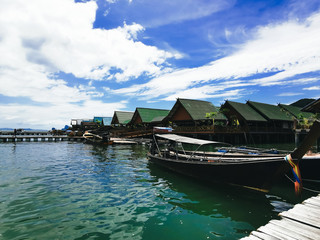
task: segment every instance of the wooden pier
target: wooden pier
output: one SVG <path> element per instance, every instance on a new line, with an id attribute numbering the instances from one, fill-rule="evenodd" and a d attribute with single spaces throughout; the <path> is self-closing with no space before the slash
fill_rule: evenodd
<path id="1" fill-rule="evenodd" d="M 263 239 L 268 240 L 286 239 L 291 240 L 320 239 L 320 195 L 309 198 L 302 203 L 296 205 L 291 209 L 287 211 L 280 213 L 279 215 L 283 219 L 279 220 L 272 220 L 267 224 L 259 228 L 255 231 L 252 231 L 248 237 L 241 238 L 244 240 L 259 240 Z"/>
<path id="2" fill-rule="evenodd" d="M 84 140 L 83 137 L 70 137 L 66 135 L 18 135 L 14 136 L 10 135 L 0 135 L 0 142 L 35 142 L 50 141 L 54 142 L 59 141 L 82 141 Z"/>

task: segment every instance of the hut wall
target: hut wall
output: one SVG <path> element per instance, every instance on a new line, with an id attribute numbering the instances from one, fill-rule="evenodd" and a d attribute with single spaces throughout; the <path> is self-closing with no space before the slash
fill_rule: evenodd
<path id="1" fill-rule="evenodd" d="M 173 116 L 172 117 L 172 121 L 185 121 L 192 120 L 192 119 L 187 111 L 181 106 L 179 106 L 177 110 Z"/>

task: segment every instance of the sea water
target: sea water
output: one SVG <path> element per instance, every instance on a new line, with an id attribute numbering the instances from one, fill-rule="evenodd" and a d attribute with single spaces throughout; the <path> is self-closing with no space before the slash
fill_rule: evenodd
<path id="1" fill-rule="evenodd" d="M 161 168 L 148 162 L 146 155 L 148 149 L 146 145 L 133 145 L 95 146 L 72 142 L 22 142 L 20 143 L 0 143 L 0 239 L 148 239 L 153 240 L 176 239 L 239 239 L 274 218 L 278 218 L 278 213 L 287 209 L 311 195 L 306 193 L 301 197 L 295 197 L 292 182 L 279 182 L 268 194 L 222 184 L 210 184 L 185 177 Z"/>

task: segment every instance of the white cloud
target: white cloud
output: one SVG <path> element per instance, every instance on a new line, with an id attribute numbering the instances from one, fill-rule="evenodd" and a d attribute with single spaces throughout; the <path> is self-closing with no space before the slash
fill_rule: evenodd
<path id="1" fill-rule="evenodd" d="M 5 104 L 7 105 L 0 104 L 1 127 L 7 127 L 16 128 L 22 126 L 26 128 L 29 127 L 34 128 L 51 129 L 52 127 L 61 128 L 65 125 L 70 123 L 71 118 L 78 118 L 83 119 L 92 118 L 95 116 L 112 116 L 114 109 L 122 109 L 126 107 L 126 102 L 110 103 L 104 103 L 101 101 L 94 101 L 90 100 L 85 102 L 82 104 L 78 104 L 64 103 L 52 105 L 40 106 L 33 106 L 22 104 Z"/>
<path id="2" fill-rule="evenodd" d="M 197 99 L 218 98 L 222 98 L 232 100 L 241 98 L 244 94 L 245 89 L 238 89 L 226 91 L 223 89 L 222 91 L 218 90 L 217 90 L 213 87 L 204 86 L 204 87 L 197 88 L 193 88 L 183 91 L 177 93 L 169 96 L 161 100 L 170 101 L 174 101 L 178 98 L 182 98 L 195 99 L 195 95 Z"/>
<path id="3" fill-rule="evenodd" d="M 72 74 L 77 77 L 100 80 L 110 76 L 110 68 L 119 69 L 118 74 L 112 75 L 120 81 L 125 81 L 133 77 L 137 77 L 143 73 L 153 75 L 159 74 L 161 70 L 161 64 L 165 62 L 167 58 L 180 57 L 177 53 L 173 54 L 142 43 L 135 40 L 139 31 L 143 31 L 143 27 L 137 24 L 129 25 L 124 24 L 124 27 L 108 30 L 92 28 L 97 8 L 96 2 L 76 3 L 72 0 L 49 0 L 45 1 L 39 0 L 25 1 L 21 0 L 13 1 L 5 0 L 2 4 L 0 12 L 1 46 L 2 55 L 1 66 L 9 71 L 13 68 L 20 69 L 28 68 L 37 72 L 54 72 L 61 71 Z"/>
<path id="4" fill-rule="evenodd" d="M 48 109 L 54 110 L 56 115 L 65 115 L 66 113 L 61 104 L 65 104 L 74 107 L 71 103 L 84 102 L 82 113 L 87 111 L 86 104 L 90 102 L 92 97 L 101 97 L 105 94 L 90 87 L 93 80 L 102 80 L 114 78 L 118 81 L 126 81 L 133 77 L 137 77 L 143 74 L 157 76 L 162 70 L 162 65 L 168 58 L 179 57 L 179 53 L 172 53 L 149 46 L 137 41 L 137 34 L 145 29 L 139 24 L 125 25 L 111 30 L 99 29 L 93 29 L 97 4 L 93 1 L 77 3 L 72 0 L 32 0 L 28 1 L 20 0 L 2 0 L 0 11 L 0 50 L 1 54 L 0 63 L 0 94 L 11 97 L 26 97 L 35 102 L 51 104 Z M 54 77 L 60 72 L 69 73 L 78 78 L 85 78 L 89 80 L 88 87 L 82 85 L 78 86 L 73 83 Z M 30 107 L 21 104 L 20 111 L 26 115 L 16 114 L 22 119 L 26 119 L 32 116 L 39 116 L 32 113 L 39 111 L 39 107 Z M 10 112 L 8 108 L 17 113 L 19 108 L 17 105 L 0 106 Z M 92 108 L 97 110 L 106 109 L 111 105 L 95 102 L 100 108 Z M 72 117 L 73 111 L 69 111 L 68 115 Z M 4 118 L 9 118 L 9 114 L 5 114 Z M 43 119 L 39 118 L 38 122 L 42 123 Z M 115 69 L 117 73 L 109 73 Z M 119 107 L 126 107 L 122 103 Z M 91 111 L 86 112 L 90 116 Z"/>
<path id="5" fill-rule="evenodd" d="M 255 38 L 240 46 L 236 52 L 229 56 L 220 59 L 202 67 L 178 70 L 168 73 L 162 75 L 153 79 L 147 83 L 139 85 L 134 85 L 128 88 L 114 90 L 115 93 L 124 94 L 132 96 L 140 96 L 144 99 L 149 99 L 161 96 L 169 96 L 164 99 L 172 99 L 171 95 L 177 96 L 176 92 L 191 92 L 193 88 L 200 84 L 217 84 L 234 79 L 251 78 L 255 80 L 242 80 L 243 84 L 261 86 L 268 86 L 284 84 L 296 84 L 300 81 L 318 81 L 317 78 L 308 78 L 300 80 L 291 80 L 295 76 L 306 73 L 320 71 L 320 12 L 313 15 L 303 22 L 291 21 L 279 24 L 261 27 L 256 30 Z M 202 91 L 197 94 L 193 94 L 193 98 L 201 98 L 205 96 Z M 268 74 L 272 75 L 268 77 L 261 77 L 256 74 Z M 224 88 L 236 87 L 232 85 L 229 85 Z"/>
<path id="6" fill-rule="evenodd" d="M 283 96 L 281 97 L 286 96 L 295 96 L 302 95 L 302 93 L 287 92 L 283 92 L 285 93 L 278 94 L 278 96 Z"/>
<path id="7" fill-rule="evenodd" d="M 311 86 L 313 87 L 303 88 L 303 90 L 320 90 L 320 86 Z"/>

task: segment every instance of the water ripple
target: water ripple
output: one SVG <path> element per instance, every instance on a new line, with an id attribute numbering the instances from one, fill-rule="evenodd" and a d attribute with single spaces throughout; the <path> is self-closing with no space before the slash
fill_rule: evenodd
<path id="1" fill-rule="evenodd" d="M 26 143 L 0 143 L 0 239 L 136 239 L 211 239 L 220 238 L 237 239 L 245 235 L 259 224 L 264 223 L 276 215 L 272 208 L 280 209 L 285 200 L 254 193 L 250 194 L 234 189 L 223 186 L 213 187 L 171 173 L 149 164 L 146 158 L 146 148 L 142 146 L 113 146 L 103 147 L 74 143 L 61 142 L 57 143 Z"/>

